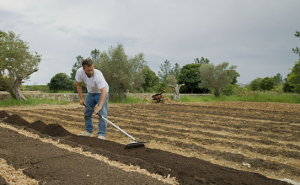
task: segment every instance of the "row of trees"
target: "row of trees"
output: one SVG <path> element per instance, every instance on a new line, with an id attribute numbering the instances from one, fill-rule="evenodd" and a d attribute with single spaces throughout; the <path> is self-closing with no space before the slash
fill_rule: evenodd
<path id="1" fill-rule="evenodd" d="M 115 47 L 111 47 L 106 51 L 101 52 L 97 49 L 91 50 L 90 57 L 95 63 L 95 68 L 101 70 L 110 86 L 110 91 L 118 93 L 121 100 L 125 99 L 125 93 L 128 89 L 138 92 L 157 92 L 172 85 L 179 84 L 186 84 L 180 90 L 185 93 L 199 93 L 213 91 L 216 97 L 223 92 L 230 92 L 230 87 L 237 83 L 237 78 L 239 75 L 236 71 L 237 66 L 229 66 L 229 63 L 225 62 L 215 66 L 208 59 L 203 57 L 194 59 L 194 62 L 186 65 L 181 68 L 177 63 L 172 67 L 171 62 L 167 60 L 161 65 L 157 76 L 148 66 L 143 53 L 139 53 L 132 57 L 127 56 L 123 45 L 119 44 Z M 37 68 L 41 60 L 41 56 L 35 52 L 29 52 L 29 45 L 12 32 L 5 33 L 0 31 L 0 87 L 11 93 L 13 98 L 27 100 L 21 93 L 20 88 L 22 81 L 27 79 L 32 73 L 37 71 Z M 78 55 L 71 71 L 70 77 L 64 73 L 58 73 L 51 79 L 48 85 L 50 89 L 54 91 L 61 90 L 75 90 L 75 76 L 77 69 L 81 67 L 81 63 L 84 58 L 80 55 Z M 263 79 L 258 78 L 252 81 L 250 85 L 253 90 L 268 90 L 273 89 L 275 85 L 282 84 L 282 76 L 279 74 L 273 77 L 267 77 Z M 294 66 L 283 84 L 289 91 L 296 92 L 300 92 L 300 59 Z M 300 56 L 299 48 L 295 47 L 292 51 Z M 299 38 L 299 31 L 294 35 Z"/>
<path id="2" fill-rule="evenodd" d="M 295 64 L 291 71 L 283 81 L 283 76 L 279 73 L 273 77 L 257 78 L 251 81 L 250 85 L 251 90 L 256 91 L 261 90 L 265 91 L 269 91 L 278 88 L 276 89 L 281 89 L 285 92 L 290 93 L 288 92 L 293 92 L 300 93 L 300 51 L 298 47 L 292 49 L 292 50 L 295 54 L 299 55 L 299 61 L 295 62 Z M 295 36 L 299 38 L 300 37 L 300 33 L 296 30 Z"/>
<path id="3" fill-rule="evenodd" d="M 160 65 L 160 71 L 158 72 L 158 76 L 148 67 L 142 52 L 131 58 L 126 55 L 123 47 L 120 43 L 117 47 L 110 47 L 108 52 L 101 52 L 96 49 L 91 51 L 91 55 L 90 57 L 95 63 L 95 67 L 101 70 L 104 74 L 113 91 L 118 93 L 121 99 L 125 98 L 124 93 L 126 89 L 128 89 L 139 92 L 145 92 L 160 91 L 169 87 L 169 85 L 180 84 L 186 84 L 180 90 L 181 93 L 205 93 L 210 91 L 214 92 L 215 96 L 219 96 L 221 92 L 229 95 L 232 94 L 232 89 L 237 82 L 237 77 L 241 76 L 236 71 L 237 66 L 229 66 L 229 63 L 224 62 L 216 66 L 210 63 L 208 59 L 203 57 L 194 59 L 194 63 L 187 64 L 181 68 L 177 62 L 173 67 L 169 60 L 165 60 L 163 64 Z M 271 77 L 253 79 L 249 86 L 251 90 L 255 91 L 259 90 L 268 91 L 279 87 L 286 92 L 299 92 L 297 84 L 299 81 L 298 63 L 296 63 L 291 72 L 285 80 L 285 82 L 283 82 L 281 73 Z M 76 57 L 77 61 L 73 66 L 71 74 L 71 79 L 75 79 L 76 70 L 80 67 L 83 57 L 79 55 Z M 297 54 L 299 54 L 299 48 L 297 47 L 292 50 Z M 296 32 L 295 36 L 299 38 L 299 32 Z"/>
<path id="4" fill-rule="evenodd" d="M 101 52 L 96 49 L 91 51 L 91 55 L 90 57 L 95 63 L 95 68 L 101 70 L 110 86 L 110 91 L 118 94 L 121 100 L 125 100 L 125 93 L 127 89 L 138 92 L 150 92 L 154 91 L 158 92 L 164 89 L 172 89 L 168 87 L 177 84 L 185 84 L 181 90 L 181 92 L 192 93 L 198 93 L 209 92 L 210 89 L 213 89 L 215 95 L 219 96 L 222 91 L 230 83 L 234 84 L 237 82 L 236 78 L 240 75 L 235 71 L 236 66 L 229 67 L 229 63 L 225 62 L 219 65 L 215 66 L 209 63 L 209 60 L 202 57 L 201 59 L 196 58 L 193 63 L 185 65 L 181 68 L 177 63 L 173 67 L 168 59 L 160 66 L 160 71 L 158 72 L 158 76 L 150 69 L 145 60 L 143 53 L 139 53 L 133 57 L 128 57 L 125 53 L 124 47 L 120 44 L 115 47 L 110 47 L 107 52 L 105 51 Z M 67 90 L 74 89 L 74 82 L 77 69 L 81 67 L 81 63 L 84 58 L 80 55 L 78 55 L 71 71 L 70 78 L 65 74 L 59 73 L 54 76 L 48 84 L 51 90 Z"/>

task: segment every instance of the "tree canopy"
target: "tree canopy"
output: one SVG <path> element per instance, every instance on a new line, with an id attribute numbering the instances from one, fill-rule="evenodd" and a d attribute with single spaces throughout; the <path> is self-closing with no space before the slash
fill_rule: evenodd
<path id="1" fill-rule="evenodd" d="M 223 90 L 224 90 L 226 86 L 230 84 L 236 76 L 237 74 L 235 70 L 238 66 L 233 65 L 229 67 L 229 63 L 225 62 L 222 63 L 216 66 L 212 64 L 205 64 L 201 65 L 200 70 L 201 75 L 200 80 L 201 80 L 200 87 L 205 88 L 212 89 L 214 90 L 214 94 L 217 98 Z"/>
<path id="2" fill-rule="evenodd" d="M 145 67 L 142 71 L 143 76 L 144 80 L 144 81 L 141 85 L 144 91 L 148 91 L 152 89 L 159 81 L 159 77 L 157 76 L 156 76 L 155 72 L 154 72 L 147 66 L 145 66 Z"/>
<path id="3" fill-rule="evenodd" d="M 63 73 L 58 73 L 53 77 L 51 78 L 50 83 L 48 83 L 49 88 L 50 90 L 55 92 L 62 91 L 67 91 L 74 90 L 75 87 L 74 82 L 74 81 L 70 79 L 70 78 L 67 74 Z"/>
<path id="4" fill-rule="evenodd" d="M 294 87 L 294 89 L 293 89 L 296 93 L 300 93 L 300 58 L 299 61 L 295 63 L 294 67 L 293 67 L 291 72 L 288 76 L 288 81 L 290 85 Z"/>
<path id="5" fill-rule="evenodd" d="M 288 75 L 287 79 L 284 85 L 285 91 L 293 91 L 299 93 L 300 93 L 300 51 L 298 47 L 292 49 L 294 53 L 299 55 L 299 61 L 297 62 L 295 62 L 295 64 L 292 69 L 292 70 Z M 296 31 L 295 36 L 299 38 L 300 38 L 300 32 L 298 31 Z"/>
<path id="6" fill-rule="evenodd" d="M 297 47 L 292 49 L 294 53 L 299 55 L 300 58 L 300 49 Z M 299 38 L 300 38 L 300 32 L 298 31 L 296 31 L 295 36 Z"/>
<path id="7" fill-rule="evenodd" d="M 165 60 L 163 64 L 160 65 L 160 71 L 158 73 L 159 79 L 160 77 L 161 82 L 165 82 L 166 78 L 170 75 L 171 75 L 172 70 L 171 68 L 171 64 L 169 60 Z"/>
<path id="8" fill-rule="evenodd" d="M 30 75 L 38 70 L 38 66 L 41 60 L 41 56 L 36 52 L 30 52 L 28 43 L 20 39 L 19 35 L 16 35 L 14 32 L 10 31 L 8 33 L 0 31 L 0 83 L 5 90 L 9 92 L 12 97 L 18 99 L 27 100 L 22 94 L 20 88 L 23 80 L 29 79 Z"/>
<path id="9" fill-rule="evenodd" d="M 261 90 L 260 82 L 262 81 L 262 78 L 259 77 L 255 79 L 250 82 L 250 87 L 252 91 L 256 91 Z"/>
<path id="10" fill-rule="evenodd" d="M 108 52 L 104 51 L 100 53 L 100 69 L 104 76 L 110 87 L 110 91 L 117 92 L 121 101 L 125 101 L 125 90 L 132 88 L 138 88 L 144 83 L 143 72 L 142 72 L 146 65 L 146 62 L 144 58 L 144 54 L 140 53 L 131 58 L 130 58 L 125 54 L 125 50 L 122 44 L 118 44 L 117 47 L 110 47 Z"/>
<path id="11" fill-rule="evenodd" d="M 194 59 L 195 63 L 198 64 L 209 64 L 210 60 L 206 59 L 208 58 L 201 57 L 201 59 L 198 58 Z"/>
<path id="12" fill-rule="evenodd" d="M 75 80 L 76 73 L 79 68 L 82 67 L 82 61 L 85 59 L 80 55 L 79 55 L 75 58 L 77 59 L 72 68 L 71 73 L 71 79 L 74 80 Z"/>
<path id="13" fill-rule="evenodd" d="M 201 79 L 200 81 L 201 74 L 199 69 L 202 64 L 198 63 L 191 63 L 193 64 L 188 64 L 182 67 L 182 68 L 178 77 L 178 83 L 180 84 L 184 84 L 186 85 L 181 88 L 181 92 L 185 92 L 190 93 L 199 92 L 200 90 L 199 86 Z"/>
<path id="14" fill-rule="evenodd" d="M 273 78 L 266 77 L 262 79 L 259 85 L 260 85 L 260 89 L 264 91 L 268 91 L 272 90 L 275 86 L 275 79 Z"/>

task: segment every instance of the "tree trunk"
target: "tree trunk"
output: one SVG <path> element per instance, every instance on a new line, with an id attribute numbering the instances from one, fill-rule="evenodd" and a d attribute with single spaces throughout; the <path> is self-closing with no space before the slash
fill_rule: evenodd
<path id="1" fill-rule="evenodd" d="M 2 74 L 0 74 L 0 84 L 5 88 L 7 92 L 9 92 L 12 97 L 18 100 L 23 100 L 27 101 L 27 99 L 23 96 L 21 92 L 20 87 L 22 83 L 22 80 L 26 78 L 28 76 L 37 71 L 39 70 L 37 69 L 33 69 L 33 70 L 27 73 L 28 74 L 19 75 L 14 82 L 12 88 L 9 83 L 8 85 L 7 83 L 4 79 Z"/>
<path id="2" fill-rule="evenodd" d="M 179 91 L 181 86 L 185 85 L 186 84 L 182 84 L 180 85 L 177 84 L 173 86 L 171 84 L 170 86 L 169 84 L 170 88 L 171 86 L 174 92 L 174 98 L 172 99 L 176 100 L 180 100 L 180 91 Z"/>
<path id="3" fill-rule="evenodd" d="M 220 93 L 220 91 L 219 90 L 215 90 L 214 93 L 215 97 L 219 97 Z"/>
<path id="4" fill-rule="evenodd" d="M 14 96 L 17 100 L 22 100 L 27 101 L 27 100 L 23 95 L 21 92 L 20 87 L 22 83 L 22 79 L 21 78 L 17 78 L 15 82 L 13 87 L 12 88 L 12 92 Z"/>
<path id="5" fill-rule="evenodd" d="M 125 93 L 124 92 L 125 90 L 123 86 L 119 88 L 119 97 L 120 101 L 125 101 Z"/>

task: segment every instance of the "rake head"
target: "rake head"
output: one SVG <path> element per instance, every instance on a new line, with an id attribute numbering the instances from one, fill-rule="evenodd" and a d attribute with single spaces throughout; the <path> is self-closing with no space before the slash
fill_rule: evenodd
<path id="1" fill-rule="evenodd" d="M 132 142 L 127 144 L 125 148 L 128 149 L 134 148 L 145 147 L 144 143 L 148 143 L 150 141 L 135 141 L 137 142 Z"/>

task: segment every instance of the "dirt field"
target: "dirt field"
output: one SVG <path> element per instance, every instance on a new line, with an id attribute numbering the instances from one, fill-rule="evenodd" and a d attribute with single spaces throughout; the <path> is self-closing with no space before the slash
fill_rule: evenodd
<path id="1" fill-rule="evenodd" d="M 124 149 L 124 145 L 132 141 L 113 127 L 108 124 L 108 132 L 106 136 L 107 141 L 100 141 L 96 138 L 78 137 L 72 134 L 78 134 L 84 130 L 83 113 L 83 107 L 76 104 L 65 106 L 55 106 L 41 105 L 34 107 L 8 108 L 2 109 L 11 116 L 2 122 L 9 122 L 13 125 L 26 121 L 18 126 L 28 131 L 37 130 L 40 137 L 50 136 L 54 138 L 60 138 L 60 143 L 66 144 L 73 147 L 79 147 L 97 154 L 106 156 L 113 161 L 118 161 L 127 165 L 135 165 L 154 174 L 175 177 L 180 184 L 286 184 L 283 182 L 270 179 L 291 179 L 300 183 L 300 104 L 262 103 L 252 103 L 222 103 L 166 104 L 155 104 L 109 105 L 109 114 L 108 119 L 138 139 L 151 141 L 144 148 L 129 150 Z M 9 162 L 14 160 L 6 156 Z M 155 183 L 150 180 L 148 184 Z M 97 123 L 97 117 L 93 120 Z M 0 158 L 5 158 L 2 154 Z M 23 120 L 13 121 L 24 118 Z M 96 126 L 94 132 L 97 132 Z"/>

